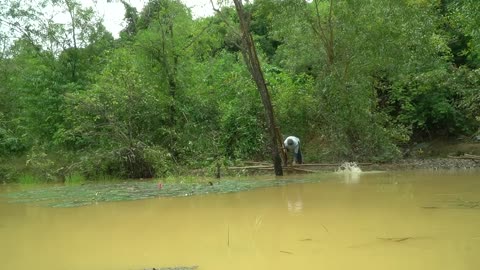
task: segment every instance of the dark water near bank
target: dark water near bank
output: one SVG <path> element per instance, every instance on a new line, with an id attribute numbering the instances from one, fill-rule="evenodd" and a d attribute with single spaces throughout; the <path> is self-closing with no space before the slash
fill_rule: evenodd
<path id="1" fill-rule="evenodd" d="M 126 202 L 106 203 L 74 208 L 51 208 L 7 203 L 5 198 L 0 197 L 0 269 L 28 270 L 130 270 L 150 267 L 187 266 L 198 265 L 200 269 L 359 269 L 399 269 L 403 270 L 480 269 L 480 172 L 445 172 L 416 172 L 370 173 L 355 176 L 331 175 L 319 175 L 325 180 L 320 182 L 259 189 L 239 193 L 172 198 L 161 198 Z M 13 191 L 19 187 L 0 185 L 0 192 Z"/>

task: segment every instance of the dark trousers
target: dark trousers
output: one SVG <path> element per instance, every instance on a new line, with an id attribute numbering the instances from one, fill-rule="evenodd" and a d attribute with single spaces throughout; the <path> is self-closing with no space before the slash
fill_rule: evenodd
<path id="1" fill-rule="evenodd" d="M 303 164 L 303 159 L 300 147 L 298 150 L 298 153 L 294 154 L 294 159 L 297 164 Z"/>

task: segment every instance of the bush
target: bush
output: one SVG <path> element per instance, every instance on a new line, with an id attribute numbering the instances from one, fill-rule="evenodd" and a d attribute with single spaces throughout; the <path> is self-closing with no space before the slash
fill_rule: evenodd
<path id="1" fill-rule="evenodd" d="M 326 142 L 324 152 L 324 157 L 328 160 L 369 161 L 387 161 L 399 157 L 400 151 L 396 145 L 399 141 L 406 138 L 400 134 L 406 131 L 400 126 L 396 126 L 392 125 L 389 117 L 378 109 L 375 102 L 375 96 L 368 81 L 353 80 L 349 82 L 343 82 L 339 79 L 332 76 L 319 83 L 317 87 L 320 89 L 319 106 L 320 117 L 317 121 L 320 128 L 319 133 L 324 135 Z"/>

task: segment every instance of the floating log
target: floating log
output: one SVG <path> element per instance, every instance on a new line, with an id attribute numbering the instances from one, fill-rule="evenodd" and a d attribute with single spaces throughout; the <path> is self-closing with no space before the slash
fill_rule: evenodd
<path id="1" fill-rule="evenodd" d="M 293 167 L 287 167 L 284 169 L 288 169 L 286 170 L 291 169 L 296 171 L 307 172 L 311 173 L 320 172 L 317 170 L 312 170 L 304 169 Z"/>
<path id="2" fill-rule="evenodd" d="M 312 173 L 321 172 L 321 170 L 312 170 L 299 168 L 293 167 L 285 167 L 282 169 L 285 169 L 287 171 L 294 171 L 305 172 Z M 275 168 L 272 166 L 268 167 L 256 168 L 251 168 L 249 169 L 262 170 L 272 170 Z"/>
<path id="3" fill-rule="evenodd" d="M 234 167 L 229 167 L 227 168 L 233 170 L 244 169 L 256 169 L 269 168 L 273 168 L 273 165 L 253 165 L 255 166 L 250 166 Z"/>
<path id="4" fill-rule="evenodd" d="M 264 168 L 258 168 L 255 170 L 272 170 L 275 168 L 272 166 Z"/>
<path id="5" fill-rule="evenodd" d="M 233 167 L 228 167 L 229 170 L 242 170 L 246 169 L 251 170 L 251 169 L 256 170 L 271 170 L 275 168 L 271 165 L 267 166 L 268 165 L 258 165 L 256 166 L 251 166 Z M 304 169 L 293 166 L 287 166 L 289 167 L 284 167 L 285 170 L 295 170 L 309 172 L 317 172 L 313 170 Z"/>
<path id="6" fill-rule="evenodd" d="M 271 164 L 267 162 L 262 162 L 250 161 L 246 161 L 243 163 L 247 164 L 256 165 L 265 165 L 272 166 Z"/>
<path id="7" fill-rule="evenodd" d="M 193 270 L 198 269 L 198 266 L 176 266 L 174 267 L 161 267 L 145 268 L 142 270 Z"/>
<path id="8" fill-rule="evenodd" d="M 296 167 L 310 167 L 314 166 L 318 167 L 329 166 L 340 166 L 340 164 L 335 164 L 331 163 L 333 164 L 327 163 L 312 163 L 308 164 L 295 164 L 291 166 Z M 291 167 L 290 165 L 289 167 Z"/>
<path id="9" fill-rule="evenodd" d="M 329 166 L 340 166 L 343 164 L 333 163 L 312 163 L 308 164 L 296 164 L 292 166 L 294 167 L 298 166 L 299 167 L 307 167 L 314 166 L 312 167 L 318 166 L 316 167 Z M 374 163 L 355 163 L 359 166 L 375 165 L 374 164 Z"/>

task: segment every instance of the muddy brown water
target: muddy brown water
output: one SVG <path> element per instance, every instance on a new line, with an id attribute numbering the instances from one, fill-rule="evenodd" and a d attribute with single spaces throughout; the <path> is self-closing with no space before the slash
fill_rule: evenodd
<path id="1" fill-rule="evenodd" d="M 137 201 L 108 203 L 75 208 L 51 208 L 7 203 L 5 198 L 0 198 L 0 269 L 10 270 L 131 270 L 152 267 L 190 266 L 198 265 L 200 269 L 222 270 L 229 269 L 399 269 L 403 270 L 480 269 L 480 202 L 480 172 L 442 172 L 417 172 L 367 173 L 356 176 L 328 175 L 314 176 L 324 178 L 322 182 L 260 189 L 237 193 L 176 198 L 161 198 Z M 0 184 L 0 193 L 18 188 Z"/>

